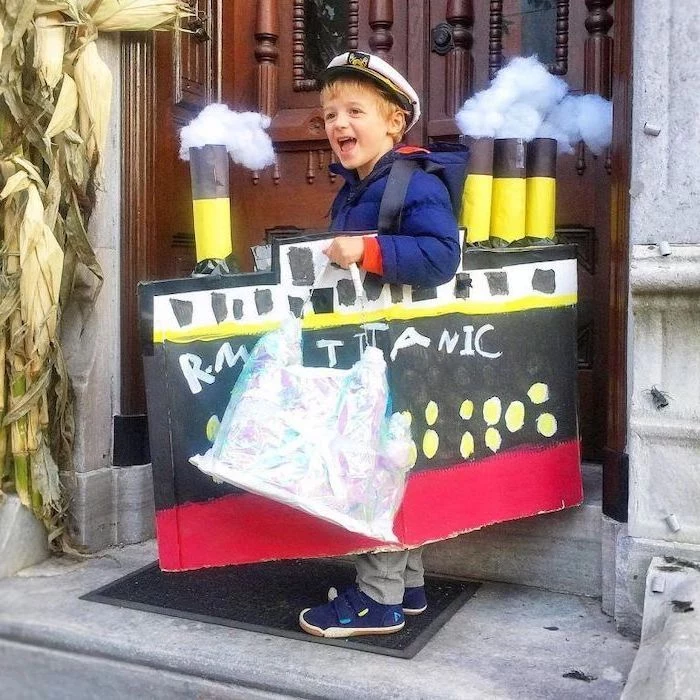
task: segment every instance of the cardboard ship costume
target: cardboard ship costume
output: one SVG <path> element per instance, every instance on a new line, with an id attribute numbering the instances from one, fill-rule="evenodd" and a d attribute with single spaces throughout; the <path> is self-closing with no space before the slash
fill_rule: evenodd
<path id="1" fill-rule="evenodd" d="M 576 395 L 576 323 L 577 273 L 575 248 L 567 245 L 491 248 L 472 245 L 491 236 L 505 241 L 553 237 L 554 173 L 551 141 L 502 143 L 480 138 L 474 150 L 481 153 L 465 182 L 460 265 L 453 279 L 436 287 L 422 288 L 382 283 L 377 276 L 361 272 L 362 296 L 358 295 L 349 271 L 328 266 L 324 253 L 330 234 L 285 238 L 272 243 L 272 266 L 270 271 L 151 282 L 139 287 L 160 567 L 170 571 L 287 558 L 318 557 L 417 546 L 500 522 L 579 505 L 582 500 Z M 254 492 L 214 481 L 189 461 L 216 448 L 216 427 L 225 416 L 233 388 L 261 336 L 280 327 L 291 314 L 300 319 L 302 366 L 345 371 L 379 350 L 386 364 L 391 413 L 403 415 L 410 427 L 413 450 L 403 496 L 393 517 L 391 537 L 351 529 Z M 521 204 L 511 208 L 513 192 Z M 286 412 L 284 401 L 273 410 Z"/>

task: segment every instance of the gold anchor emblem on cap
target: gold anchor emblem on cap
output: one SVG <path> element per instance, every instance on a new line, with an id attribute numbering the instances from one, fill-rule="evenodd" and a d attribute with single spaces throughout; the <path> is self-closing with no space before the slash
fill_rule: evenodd
<path id="1" fill-rule="evenodd" d="M 369 66 L 370 55 L 358 52 L 350 52 L 348 56 L 347 63 L 354 66 L 366 68 Z"/>

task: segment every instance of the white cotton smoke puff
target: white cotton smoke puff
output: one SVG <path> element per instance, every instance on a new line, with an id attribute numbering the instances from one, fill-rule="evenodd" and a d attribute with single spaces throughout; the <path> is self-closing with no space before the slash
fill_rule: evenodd
<path id="1" fill-rule="evenodd" d="M 560 152 L 572 153 L 574 144 L 583 140 L 593 153 L 600 154 L 611 143 L 612 129 L 612 104 L 598 95 L 569 95 L 566 81 L 549 73 L 548 69 L 534 57 L 515 57 L 497 73 L 489 88 L 481 91 L 465 102 L 454 118 L 462 134 L 477 138 L 521 138 L 528 140 L 538 137 L 555 138 L 558 142 Z"/>
<path id="2" fill-rule="evenodd" d="M 568 90 L 567 84 L 559 77 L 551 74 L 545 65 L 540 62 L 535 56 L 529 57 L 516 57 L 509 61 L 505 67 L 498 71 L 490 89 L 501 92 L 508 96 L 510 103 L 524 103 L 529 105 L 541 114 L 545 114 L 558 102 L 564 97 Z"/>
<path id="3" fill-rule="evenodd" d="M 469 136 L 505 138 L 514 137 L 529 139 L 533 138 L 545 116 L 565 95 L 568 88 L 562 79 L 549 73 L 546 67 L 534 57 L 516 57 L 497 73 L 489 88 L 478 93 L 466 101 L 455 117 L 461 132 Z"/>
<path id="4" fill-rule="evenodd" d="M 533 106 L 522 103 L 516 103 L 509 108 L 507 112 L 503 115 L 503 121 L 496 132 L 497 138 L 521 138 L 529 141 L 535 137 L 542 123 L 542 116 Z"/>
<path id="5" fill-rule="evenodd" d="M 270 125 L 270 118 L 257 112 L 237 112 L 230 110 L 225 104 L 210 104 L 201 111 L 198 116 L 180 130 L 181 144 L 179 155 L 182 160 L 189 160 L 189 148 L 207 145 L 224 145 L 233 161 L 253 170 L 258 170 L 275 163 L 275 156 L 271 139 L 265 131 Z"/>
<path id="6" fill-rule="evenodd" d="M 556 106 L 547 117 L 538 132 L 538 136 L 554 138 L 559 142 L 559 152 L 572 153 L 574 145 L 580 141 L 584 141 L 590 150 L 596 155 L 600 155 L 611 142 L 612 134 L 612 103 L 597 95 L 569 95 Z"/>
<path id="7" fill-rule="evenodd" d="M 578 121 L 581 138 L 595 155 L 599 155 L 610 145 L 612 137 L 612 120 L 613 116 L 612 103 L 597 95 L 588 94 L 578 97 Z"/>
<path id="8" fill-rule="evenodd" d="M 558 149 L 560 153 L 572 153 L 574 144 L 580 141 L 580 130 L 578 124 L 578 97 L 568 94 L 547 116 L 537 133 L 538 137 L 552 138 L 558 141 Z"/>

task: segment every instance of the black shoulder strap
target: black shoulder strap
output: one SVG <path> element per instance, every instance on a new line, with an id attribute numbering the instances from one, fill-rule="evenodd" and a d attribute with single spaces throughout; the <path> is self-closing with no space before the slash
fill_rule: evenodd
<path id="1" fill-rule="evenodd" d="M 380 205 L 377 230 L 379 234 L 390 233 L 395 233 L 400 229 L 404 203 L 409 183 L 414 171 L 421 167 L 420 162 L 414 159 L 397 158 L 392 165 Z"/>

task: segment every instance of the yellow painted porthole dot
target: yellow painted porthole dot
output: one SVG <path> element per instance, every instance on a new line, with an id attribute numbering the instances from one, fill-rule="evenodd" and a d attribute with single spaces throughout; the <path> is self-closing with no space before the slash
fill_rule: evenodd
<path id="1" fill-rule="evenodd" d="M 216 415 L 212 415 L 209 419 L 206 425 L 205 429 L 206 437 L 212 444 L 215 440 L 219 430 L 220 426 L 220 421 Z"/>
<path id="2" fill-rule="evenodd" d="M 474 439 L 471 433 L 467 431 L 463 435 L 460 444 L 460 452 L 463 458 L 466 459 L 470 457 L 474 452 Z"/>
<path id="3" fill-rule="evenodd" d="M 524 404 L 519 401 L 514 401 L 510 403 L 505 415 L 505 422 L 507 427 L 510 432 L 515 432 L 521 429 L 524 423 Z"/>
<path id="4" fill-rule="evenodd" d="M 500 420 L 502 408 L 500 399 L 497 397 L 492 397 L 485 402 L 483 408 L 483 417 L 487 425 L 493 426 Z"/>
<path id="5" fill-rule="evenodd" d="M 461 418 L 465 420 L 469 420 L 473 415 L 474 405 L 472 401 L 467 399 L 463 401 L 460 407 L 459 414 Z"/>
<path id="6" fill-rule="evenodd" d="M 557 423 L 555 418 L 552 414 L 544 413 L 537 418 L 537 429 L 539 433 L 546 437 L 551 437 L 557 432 Z"/>
<path id="7" fill-rule="evenodd" d="M 439 445 L 439 438 L 437 433 L 433 430 L 430 429 L 425 431 L 423 439 L 423 454 L 429 459 L 435 456 Z"/>
<path id="8" fill-rule="evenodd" d="M 418 454 L 417 448 L 415 442 L 411 441 L 409 452 L 409 468 L 413 468 L 415 465 L 417 460 Z"/>
<path id="9" fill-rule="evenodd" d="M 541 404 L 549 399 L 549 389 L 547 384 L 541 383 L 534 383 L 527 392 L 527 394 L 533 404 Z"/>
<path id="10" fill-rule="evenodd" d="M 410 427 L 412 423 L 412 415 L 410 411 L 406 410 L 400 414 L 406 418 L 409 427 Z"/>
<path id="11" fill-rule="evenodd" d="M 426 406 L 425 411 L 425 416 L 426 424 L 430 426 L 434 425 L 437 419 L 438 415 L 438 407 L 435 401 L 430 400 Z"/>
<path id="12" fill-rule="evenodd" d="M 485 441 L 486 445 L 492 452 L 496 453 L 500 448 L 502 442 L 500 432 L 495 428 L 491 427 L 486 430 L 485 437 Z"/>

